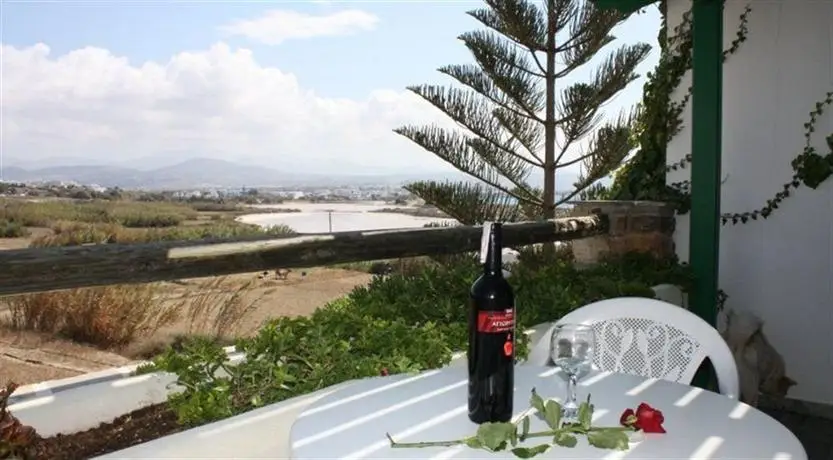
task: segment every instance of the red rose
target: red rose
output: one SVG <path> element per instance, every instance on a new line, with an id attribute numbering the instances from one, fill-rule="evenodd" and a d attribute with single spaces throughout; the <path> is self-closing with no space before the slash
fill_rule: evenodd
<path id="1" fill-rule="evenodd" d="M 387 368 L 382 368 L 380 372 L 380 375 L 383 376 L 388 376 L 389 374 L 389 372 Z"/>
<path id="2" fill-rule="evenodd" d="M 662 425 L 665 421 L 662 412 L 645 403 L 641 403 L 635 411 L 631 409 L 626 409 L 620 417 L 620 424 L 640 430 L 646 433 L 667 433 Z"/>
<path id="3" fill-rule="evenodd" d="M 620 425 L 628 427 L 635 427 L 638 420 L 633 409 L 626 409 L 622 414 L 620 418 Z"/>

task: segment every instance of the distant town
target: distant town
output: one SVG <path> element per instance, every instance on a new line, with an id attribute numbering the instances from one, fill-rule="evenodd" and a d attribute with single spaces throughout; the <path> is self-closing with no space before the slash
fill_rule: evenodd
<path id="1" fill-rule="evenodd" d="M 82 184 L 72 181 L 39 181 L 37 182 L 0 182 L 0 196 L 12 197 L 94 199 L 119 199 L 127 194 L 139 200 L 158 201 L 169 199 L 178 200 L 216 201 L 225 199 L 252 204 L 262 204 L 279 203 L 285 200 L 303 200 L 315 202 L 373 201 L 380 201 L 404 204 L 412 201 L 416 198 L 400 186 L 384 184 L 370 185 L 268 187 L 209 187 L 162 191 L 134 190 L 127 190 L 116 187 L 106 187 L 95 184 Z"/>

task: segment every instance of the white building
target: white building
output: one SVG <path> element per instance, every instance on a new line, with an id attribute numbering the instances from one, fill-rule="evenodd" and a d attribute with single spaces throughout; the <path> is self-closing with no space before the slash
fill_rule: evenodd
<path id="1" fill-rule="evenodd" d="M 722 213 L 746 212 L 761 208 L 793 178 L 791 163 L 805 146 L 804 131 L 811 110 L 833 90 L 833 0 L 776 0 L 760 1 L 726 0 L 724 14 L 724 49 L 736 38 L 740 16 L 749 4 L 748 40 L 724 64 L 723 94 Z M 814 190 L 803 185 L 790 193 L 768 219 L 721 227 L 719 286 L 729 295 L 728 307 L 751 310 L 765 321 L 764 331 L 771 343 L 785 358 L 788 375 L 798 382 L 787 397 L 833 406 L 833 227 L 833 176 Z M 691 152 L 691 103 L 684 113 L 684 129 L 669 144 L 668 164 L 678 161 Z M 833 106 L 826 106 L 816 122 L 811 144 L 822 156 L 831 152 L 824 139 L 833 133 Z M 689 214 L 678 217 L 675 237 L 680 258 L 689 259 Z M 681 21 L 682 13 L 691 7 L 690 1 L 668 0 L 669 31 Z M 690 167 L 668 174 L 668 183 L 689 179 Z M 680 84 L 678 98 L 691 83 L 689 77 Z"/>

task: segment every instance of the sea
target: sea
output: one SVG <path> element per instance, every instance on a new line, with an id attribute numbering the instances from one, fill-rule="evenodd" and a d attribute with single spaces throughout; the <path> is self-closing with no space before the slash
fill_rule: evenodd
<path id="1" fill-rule="evenodd" d="M 301 212 L 279 213 L 254 213 L 238 217 L 239 221 L 266 227 L 284 224 L 299 233 L 319 233 L 425 227 L 429 223 L 455 223 L 457 220 L 429 217 L 420 217 L 399 213 L 378 212 L 379 210 L 406 207 L 378 202 L 323 203 L 290 202 L 278 205 L 255 205 L 254 208 L 267 209 L 297 209 Z"/>

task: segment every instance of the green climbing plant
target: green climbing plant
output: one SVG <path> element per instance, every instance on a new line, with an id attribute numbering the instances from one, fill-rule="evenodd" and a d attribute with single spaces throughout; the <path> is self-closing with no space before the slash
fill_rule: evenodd
<path id="1" fill-rule="evenodd" d="M 598 187 L 591 190 L 593 198 L 666 201 L 675 205 L 679 214 L 688 212 L 690 205 L 690 179 L 667 184 L 666 173 L 687 168 L 693 161 L 690 153 L 676 162 L 667 165 L 666 150 L 668 143 L 682 128 L 681 114 L 691 99 L 691 86 L 678 101 L 673 101 L 672 96 L 685 74 L 691 67 L 691 11 L 684 14 L 680 25 L 675 28 L 672 35 L 665 39 L 667 28 L 664 2 L 661 3 L 663 22 L 659 38 L 662 55 L 657 68 L 649 76 L 644 88 L 640 114 L 637 120 L 636 139 L 639 149 L 635 156 L 617 172 L 613 185 L 608 189 Z M 833 174 L 833 133 L 827 136 L 824 151 L 820 152 L 812 145 L 812 137 L 815 132 L 818 119 L 833 102 L 833 92 L 828 92 L 823 99 L 817 102 L 804 126 L 805 144 L 801 152 L 791 163 L 794 173 L 789 182 L 760 208 L 751 211 L 722 213 L 721 218 L 722 225 L 743 223 L 763 217 L 767 218 L 794 190 L 802 185 L 815 189 Z M 740 17 L 736 36 L 731 45 L 723 54 L 724 62 L 741 47 L 748 37 L 748 19 L 752 9 L 748 4 Z"/>
<path id="2" fill-rule="evenodd" d="M 679 213 L 686 213 L 689 208 L 688 184 L 684 181 L 666 185 L 666 174 L 671 171 L 686 168 L 691 159 L 691 154 L 673 164 L 666 164 L 666 148 L 669 142 L 682 128 L 682 113 L 691 99 L 692 89 L 690 85 L 678 102 L 672 99 L 684 76 L 691 68 L 692 60 L 691 11 L 684 13 L 681 22 L 669 35 L 664 1 L 660 5 L 663 20 L 658 39 L 661 51 L 661 57 L 655 70 L 649 74 L 643 89 L 643 97 L 637 122 L 634 142 L 639 145 L 639 151 L 616 173 L 613 185 L 606 191 L 596 191 L 596 197 L 620 200 L 649 200 L 670 202 L 675 205 Z M 748 22 L 751 8 L 748 4 L 739 18 L 739 25 L 733 41 L 723 53 L 724 62 L 732 55 L 737 52 L 748 37 Z"/>
<path id="3" fill-rule="evenodd" d="M 721 218 L 723 225 L 745 223 L 751 220 L 756 220 L 760 217 L 766 218 L 774 212 L 785 199 L 791 195 L 791 191 L 798 188 L 802 185 L 815 189 L 819 186 L 833 174 L 833 132 L 826 137 L 825 151 L 821 153 L 812 145 L 813 135 L 816 131 L 816 126 L 819 119 L 833 103 L 833 91 L 829 91 L 822 100 L 818 101 L 810 112 L 808 121 L 803 125 L 804 131 L 804 146 L 801 152 L 791 163 L 794 172 L 790 181 L 784 184 L 781 189 L 759 209 L 740 213 L 722 213 Z"/>

